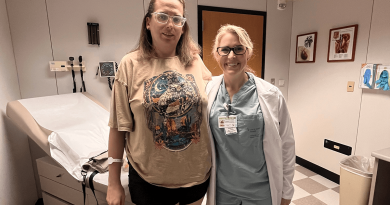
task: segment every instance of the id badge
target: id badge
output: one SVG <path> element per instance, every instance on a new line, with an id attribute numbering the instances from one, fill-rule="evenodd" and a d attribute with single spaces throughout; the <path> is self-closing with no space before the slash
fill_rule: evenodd
<path id="1" fill-rule="evenodd" d="M 226 127 L 225 130 L 225 135 L 230 135 L 237 134 L 237 128 L 235 127 Z"/>
<path id="2" fill-rule="evenodd" d="M 218 124 L 219 128 L 236 128 L 237 126 L 237 115 L 232 115 L 228 116 L 219 116 L 218 119 Z"/>

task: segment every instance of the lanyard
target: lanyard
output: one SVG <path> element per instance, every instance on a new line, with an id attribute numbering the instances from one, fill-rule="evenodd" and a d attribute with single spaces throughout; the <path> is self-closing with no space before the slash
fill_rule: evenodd
<path id="1" fill-rule="evenodd" d="M 232 111 L 232 105 L 230 104 L 224 103 L 223 106 L 227 112 L 228 113 L 227 117 L 228 116 L 232 114 L 234 115 L 235 113 L 236 112 Z"/>

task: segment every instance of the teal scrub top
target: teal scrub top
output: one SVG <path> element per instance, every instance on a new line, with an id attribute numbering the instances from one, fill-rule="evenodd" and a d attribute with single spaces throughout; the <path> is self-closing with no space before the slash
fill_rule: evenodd
<path id="1" fill-rule="evenodd" d="M 212 106 L 210 113 L 210 125 L 215 142 L 216 149 L 217 177 L 216 183 L 217 191 L 243 198 L 253 200 L 263 200 L 271 197 L 267 168 L 263 148 L 263 143 L 264 121 L 262 111 L 259 102 L 255 82 L 253 76 L 249 75 L 249 79 L 232 98 L 233 104 L 231 102 L 223 80 L 221 84 L 216 98 Z M 237 134 L 225 134 L 225 128 L 218 128 L 218 116 L 226 116 L 229 115 L 237 115 Z"/>

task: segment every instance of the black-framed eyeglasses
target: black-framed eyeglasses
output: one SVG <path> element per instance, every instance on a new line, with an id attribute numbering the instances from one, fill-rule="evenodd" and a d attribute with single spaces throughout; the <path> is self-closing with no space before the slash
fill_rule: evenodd
<path id="1" fill-rule="evenodd" d="M 219 47 L 218 46 L 217 51 L 220 56 L 225 56 L 229 55 L 232 50 L 233 50 L 234 54 L 238 55 L 242 55 L 246 53 L 247 48 L 246 47 L 242 45 L 239 45 L 232 48 L 228 47 Z"/>
<path id="2" fill-rule="evenodd" d="M 169 18 L 171 18 L 174 25 L 178 27 L 183 27 L 186 21 L 186 18 L 179 16 L 168 16 L 170 15 L 163 13 L 155 12 L 150 14 L 154 14 L 157 21 L 158 22 L 164 24 L 166 24 L 168 22 Z"/>

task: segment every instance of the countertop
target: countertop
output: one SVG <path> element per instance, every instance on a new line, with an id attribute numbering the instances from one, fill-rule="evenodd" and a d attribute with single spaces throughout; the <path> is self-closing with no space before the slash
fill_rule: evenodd
<path id="1" fill-rule="evenodd" d="M 379 159 L 389 162 L 390 162 L 390 147 L 388 148 L 372 152 L 371 155 L 372 156 Z"/>

